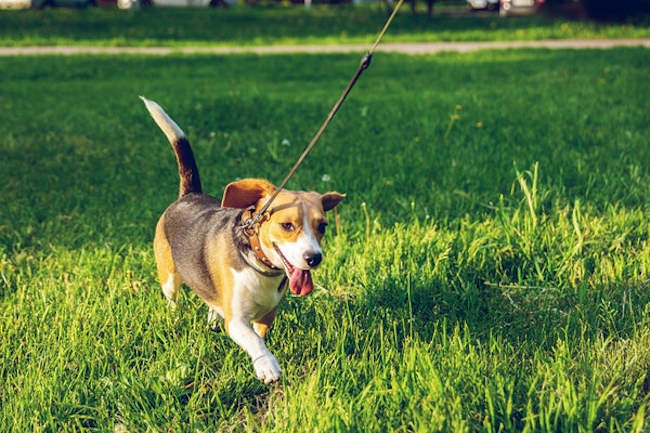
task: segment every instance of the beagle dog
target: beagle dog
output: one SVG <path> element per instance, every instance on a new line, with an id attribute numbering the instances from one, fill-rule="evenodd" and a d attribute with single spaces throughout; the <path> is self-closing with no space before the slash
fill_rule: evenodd
<path id="1" fill-rule="evenodd" d="M 282 190 L 256 225 L 248 230 L 242 224 L 260 208 L 275 191 L 274 185 L 263 179 L 245 179 L 227 184 L 221 201 L 203 193 L 197 167 L 189 142 L 184 133 L 157 103 L 141 97 L 151 116 L 164 133 L 175 151 L 180 179 L 179 197 L 164 212 L 157 223 L 154 240 L 154 251 L 158 276 L 164 294 L 173 308 L 180 285 L 184 282 L 205 301 L 209 308 L 208 321 L 212 324 L 219 316 L 223 318 L 228 335 L 250 356 L 258 378 L 266 383 L 277 381 L 281 373 L 278 361 L 265 345 L 264 338 L 272 324 L 279 304 L 285 295 L 287 287 L 295 294 L 305 296 L 314 289 L 310 270 L 316 268 L 322 261 L 321 241 L 327 226 L 326 212 L 335 207 L 346 195 L 335 192 L 320 193 Z"/>

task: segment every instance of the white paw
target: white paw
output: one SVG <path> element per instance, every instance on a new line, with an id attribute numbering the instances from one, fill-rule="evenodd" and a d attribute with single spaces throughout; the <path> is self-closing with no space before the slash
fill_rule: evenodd
<path id="1" fill-rule="evenodd" d="M 280 367 L 275 357 L 270 353 L 269 353 L 256 359 L 253 363 L 257 377 L 262 381 L 267 384 L 278 381 L 280 377 L 281 373 Z"/>

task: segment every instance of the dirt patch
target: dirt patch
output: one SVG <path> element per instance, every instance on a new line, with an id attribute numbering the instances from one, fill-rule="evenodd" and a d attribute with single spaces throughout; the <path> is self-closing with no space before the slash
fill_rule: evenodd
<path id="1" fill-rule="evenodd" d="M 360 44 L 349 45 L 282 45 L 239 47 L 104 47 L 82 46 L 38 46 L 16 47 L 0 47 L 0 56 L 51 55 L 73 55 L 80 54 L 113 55 L 132 54 L 145 55 L 194 54 L 211 54 L 218 55 L 251 53 L 263 55 L 268 54 L 319 53 L 348 53 L 365 52 L 368 46 Z M 605 49 L 623 46 L 639 46 L 650 48 L 650 39 L 612 39 L 608 40 L 560 40 L 514 41 L 464 42 L 404 43 L 391 43 L 380 45 L 376 50 L 386 52 L 394 52 L 412 55 L 421 55 L 442 52 L 465 52 L 488 49 L 533 48 L 560 49 Z"/>

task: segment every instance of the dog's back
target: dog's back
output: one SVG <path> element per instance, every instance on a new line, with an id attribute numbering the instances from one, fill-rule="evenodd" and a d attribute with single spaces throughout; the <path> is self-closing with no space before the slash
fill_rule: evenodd
<path id="1" fill-rule="evenodd" d="M 208 195 L 196 193 L 190 193 L 183 196 L 169 206 L 163 215 L 164 222 L 162 227 L 171 249 L 174 263 L 181 278 L 200 296 L 207 301 L 216 301 L 215 297 L 214 282 L 209 272 L 204 246 L 210 244 L 209 240 L 220 238 L 229 243 L 233 243 L 235 225 L 237 218 L 241 211 L 236 209 L 220 207 L 220 201 Z M 229 257 L 229 262 L 236 266 L 241 263 L 239 257 Z M 229 254 L 230 249 L 224 249 L 221 254 Z"/>

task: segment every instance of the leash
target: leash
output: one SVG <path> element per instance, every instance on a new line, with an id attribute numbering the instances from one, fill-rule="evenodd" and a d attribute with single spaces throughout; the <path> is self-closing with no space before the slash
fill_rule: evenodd
<path id="1" fill-rule="evenodd" d="M 321 136 L 354 86 L 361 75 L 370 65 L 372 56 L 382 38 L 405 0 L 399 0 L 396 6 L 378 35 L 375 41 L 364 56 L 361 61 L 358 68 L 339 98 L 334 105 L 323 123 L 297 161 L 269 199 L 261 209 L 250 217 L 246 219 L 242 226 L 246 229 L 250 229 L 257 224 L 262 216 L 268 209 L 270 205 L 289 180 L 294 174 Z"/>

